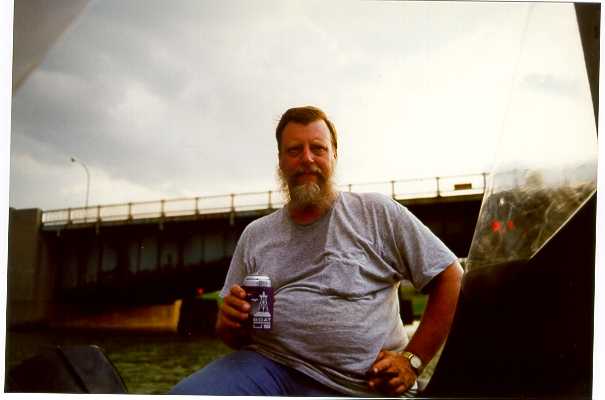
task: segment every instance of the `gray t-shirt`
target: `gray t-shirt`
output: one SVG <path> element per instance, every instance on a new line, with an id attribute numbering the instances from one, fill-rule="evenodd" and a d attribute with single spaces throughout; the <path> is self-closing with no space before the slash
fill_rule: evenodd
<path id="1" fill-rule="evenodd" d="M 286 207 L 250 223 L 239 239 L 221 295 L 227 295 L 232 285 L 242 283 L 245 276 L 254 273 L 269 275 L 274 289 L 274 306 L 273 327 L 272 331 L 254 332 L 250 348 L 276 361 L 289 366 L 342 393 L 352 395 L 370 395 L 365 375 L 382 349 L 401 351 L 408 343 L 399 314 L 398 289 L 400 281 L 407 280 L 420 290 L 432 279 L 456 260 L 456 256 L 424 225 L 403 206 L 386 196 L 379 194 L 359 194 L 340 192 L 331 210 L 310 225 L 298 225 L 290 220 Z"/>

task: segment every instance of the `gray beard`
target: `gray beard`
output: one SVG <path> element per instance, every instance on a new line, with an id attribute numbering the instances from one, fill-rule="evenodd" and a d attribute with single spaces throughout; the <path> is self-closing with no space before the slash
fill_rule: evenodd
<path id="1" fill-rule="evenodd" d="M 334 188 L 334 184 L 331 177 L 326 178 L 323 182 L 318 183 L 310 182 L 294 186 L 290 185 L 287 178 L 278 166 L 278 175 L 281 187 L 286 195 L 289 207 L 295 209 L 304 209 L 313 207 L 317 207 L 321 209 L 328 208 L 332 203 L 336 196 Z"/>
<path id="2" fill-rule="evenodd" d="M 297 208 L 305 208 L 320 204 L 322 201 L 322 192 L 320 187 L 317 183 L 312 182 L 299 185 L 289 189 L 289 202 L 292 207 Z"/>

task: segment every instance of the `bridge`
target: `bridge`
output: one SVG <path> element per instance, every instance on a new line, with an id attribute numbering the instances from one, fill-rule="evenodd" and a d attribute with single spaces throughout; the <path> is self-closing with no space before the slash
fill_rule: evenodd
<path id="1" fill-rule="evenodd" d="M 21 320 L 36 320 L 48 314 L 48 304 L 74 305 L 86 304 L 88 308 L 106 308 L 106 304 L 123 305 L 173 304 L 176 300 L 193 298 L 200 293 L 220 290 L 238 239 L 245 226 L 255 219 L 273 212 L 285 203 L 280 191 L 261 192 L 175 199 L 51 210 L 11 210 L 9 240 L 9 302 L 22 305 L 22 311 L 8 316 L 16 325 Z M 404 204 L 451 248 L 460 257 L 467 256 L 487 179 L 486 173 L 472 175 L 340 185 L 339 190 L 357 192 L 381 192 Z M 31 313 L 32 302 L 42 305 L 32 308 L 40 311 Z"/>

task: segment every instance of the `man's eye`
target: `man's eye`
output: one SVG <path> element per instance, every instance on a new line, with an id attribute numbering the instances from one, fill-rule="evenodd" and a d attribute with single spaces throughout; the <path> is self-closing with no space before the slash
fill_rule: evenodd
<path id="1" fill-rule="evenodd" d="M 327 148 L 322 146 L 314 146 L 313 148 L 312 146 L 312 151 L 316 154 L 323 154 L 326 150 L 327 152 Z"/>
<path id="2" fill-rule="evenodd" d="M 292 156 L 298 155 L 300 153 L 300 149 L 298 148 L 291 148 L 287 150 L 287 153 Z"/>

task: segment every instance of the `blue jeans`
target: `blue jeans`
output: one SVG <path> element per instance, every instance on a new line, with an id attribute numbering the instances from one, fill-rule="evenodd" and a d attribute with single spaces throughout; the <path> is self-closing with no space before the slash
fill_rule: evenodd
<path id="1" fill-rule="evenodd" d="M 272 396 L 310 396 L 325 397 L 344 396 L 339 393 L 313 380 L 302 373 L 273 361 L 253 351 L 240 350 L 229 354 L 209 364 L 178 383 L 168 394 L 175 395 L 222 395 L 226 396 L 237 395 Z"/>

